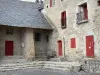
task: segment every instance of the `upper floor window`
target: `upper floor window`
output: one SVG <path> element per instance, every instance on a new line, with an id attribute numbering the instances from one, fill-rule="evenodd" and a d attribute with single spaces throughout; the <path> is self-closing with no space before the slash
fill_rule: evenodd
<path id="1" fill-rule="evenodd" d="M 50 0 L 50 7 L 54 6 L 55 4 L 55 0 Z"/>
<path id="2" fill-rule="evenodd" d="M 100 6 L 100 0 L 98 2 L 98 6 Z"/>
<path id="3" fill-rule="evenodd" d="M 9 35 L 13 35 L 13 31 L 14 32 L 12 27 L 7 27 L 6 30 L 6 34 Z"/>
<path id="4" fill-rule="evenodd" d="M 84 20 L 87 20 L 88 18 L 88 14 L 87 3 L 83 3 L 85 4 L 79 5 L 79 9 L 77 15 L 77 23 L 79 23 Z"/>
<path id="5" fill-rule="evenodd" d="M 61 13 L 61 26 L 62 28 L 66 28 L 66 11 L 62 12 Z"/>

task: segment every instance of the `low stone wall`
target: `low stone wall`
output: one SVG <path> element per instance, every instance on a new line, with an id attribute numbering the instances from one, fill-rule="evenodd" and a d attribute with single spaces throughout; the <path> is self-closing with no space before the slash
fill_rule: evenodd
<path id="1" fill-rule="evenodd" d="M 96 73 L 100 73 L 100 60 L 85 60 L 84 65 L 83 63 L 82 68 L 85 72 Z"/>

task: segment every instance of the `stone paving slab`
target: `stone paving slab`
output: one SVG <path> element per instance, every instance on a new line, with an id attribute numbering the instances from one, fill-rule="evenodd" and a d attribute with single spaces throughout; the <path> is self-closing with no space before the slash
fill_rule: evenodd
<path id="1" fill-rule="evenodd" d="M 24 70 L 20 70 L 8 71 L 0 72 L 0 75 L 100 75 L 100 74 L 86 73 L 82 72 L 78 73 L 71 73 L 64 71 L 59 70 L 55 70 L 41 69 L 22 69 Z"/>

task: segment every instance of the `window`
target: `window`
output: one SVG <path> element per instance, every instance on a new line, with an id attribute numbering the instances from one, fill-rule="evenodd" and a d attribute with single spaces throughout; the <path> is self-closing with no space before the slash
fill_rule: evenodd
<path id="1" fill-rule="evenodd" d="M 77 23 L 79 23 L 84 20 L 87 20 L 88 18 L 88 14 L 87 3 L 83 3 L 85 4 L 79 5 L 79 10 L 77 14 Z"/>
<path id="2" fill-rule="evenodd" d="M 71 40 L 71 48 L 76 48 L 76 42 L 75 38 L 71 38 L 70 42 Z"/>
<path id="3" fill-rule="evenodd" d="M 49 37 L 50 36 L 46 35 L 46 41 L 49 42 Z"/>
<path id="4" fill-rule="evenodd" d="M 61 26 L 62 28 L 66 28 L 66 11 L 65 11 L 61 13 Z"/>
<path id="5" fill-rule="evenodd" d="M 100 6 L 100 0 L 98 2 L 98 6 Z"/>
<path id="6" fill-rule="evenodd" d="M 7 27 L 6 30 L 6 34 L 9 35 L 13 35 L 13 28 L 11 27 Z"/>
<path id="7" fill-rule="evenodd" d="M 55 4 L 55 0 L 50 0 L 50 7 L 54 6 Z"/>
<path id="8" fill-rule="evenodd" d="M 39 33 L 35 33 L 35 41 L 41 41 L 41 34 Z"/>
<path id="9" fill-rule="evenodd" d="M 49 0 L 45 0 L 45 3 L 44 1 L 46 8 L 48 8 L 49 4 Z"/>
<path id="10" fill-rule="evenodd" d="M 55 6 L 55 0 L 52 0 L 52 5 Z"/>

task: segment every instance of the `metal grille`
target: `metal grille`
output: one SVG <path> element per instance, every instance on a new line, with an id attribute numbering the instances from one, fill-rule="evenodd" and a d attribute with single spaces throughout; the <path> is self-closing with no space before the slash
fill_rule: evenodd
<path id="1" fill-rule="evenodd" d="M 77 23 L 79 23 L 83 20 L 85 19 L 84 14 L 84 12 L 81 12 L 77 13 Z"/>

